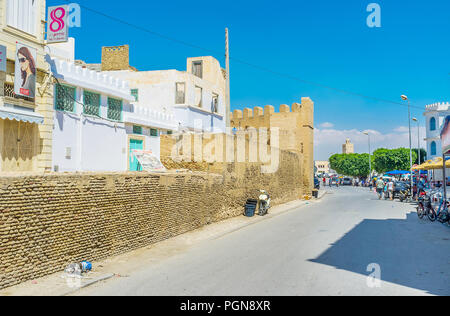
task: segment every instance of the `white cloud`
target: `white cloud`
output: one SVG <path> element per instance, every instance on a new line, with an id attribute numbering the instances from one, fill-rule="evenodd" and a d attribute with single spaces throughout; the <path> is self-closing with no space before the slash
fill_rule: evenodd
<path id="1" fill-rule="evenodd" d="M 325 122 L 325 123 L 319 125 L 320 128 L 326 129 L 330 129 L 334 127 L 334 124 L 333 124 L 329 122 Z"/>
<path id="2" fill-rule="evenodd" d="M 366 153 L 369 151 L 368 146 L 368 136 L 362 132 L 369 132 L 371 140 L 371 152 L 379 148 L 389 148 L 389 149 L 402 147 L 409 148 L 409 129 L 401 126 L 392 130 L 392 132 L 384 133 L 374 130 L 361 131 L 354 129 L 349 130 L 327 129 L 320 128 L 315 130 L 314 144 L 315 148 L 315 160 L 327 160 L 332 155 L 336 153 L 342 153 L 342 143 L 343 145 L 348 137 L 354 145 L 356 153 Z M 417 127 L 412 127 L 412 144 L 413 148 L 417 147 L 418 138 L 417 131 Z M 421 145 L 422 148 L 426 148 L 426 144 L 423 140 L 425 137 L 425 129 L 424 127 L 420 129 Z"/>
<path id="3" fill-rule="evenodd" d="M 394 132 L 403 133 L 407 133 L 409 132 L 409 128 L 404 126 L 399 126 L 401 127 L 396 127 L 398 128 L 394 129 Z"/>

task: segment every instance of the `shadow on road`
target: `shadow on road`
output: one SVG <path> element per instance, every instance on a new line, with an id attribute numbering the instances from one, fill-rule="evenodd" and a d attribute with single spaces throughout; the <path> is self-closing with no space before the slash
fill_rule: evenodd
<path id="1" fill-rule="evenodd" d="M 381 267 L 381 280 L 425 291 L 431 294 L 440 295 L 450 295 L 450 229 L 439 223 L 431 223 L 425 220 L 419 220 L 416 213 L 408 213 L 406 219 L 393 219 L 381 220 L 367 219 L 363 221 L 345 235 L 317 258 L 308 261 L 323 264 L 368 276 L 373 271 L 367 272 L 368 264 L 375 263 Z"/>

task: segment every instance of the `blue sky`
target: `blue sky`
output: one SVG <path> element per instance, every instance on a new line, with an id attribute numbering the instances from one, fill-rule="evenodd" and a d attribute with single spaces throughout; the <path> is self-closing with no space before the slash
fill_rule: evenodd
<path id="1" fill-rule="evenodd" d="M 354 0 L 338 1 L 332 0 L 298 1 L 231 1 L 227 3 L 215 1 L 150 1 L 138 0 L 125 2 L 98 0 L 94 1 L 78 0 L 79 4 L 176 39 L 206 48 L 210 51 L 185 46 L 135 29 L 82 9 L 82 27 L 70 29 L 77 42 L 76 58 L 95 63 L 101 60 L 101 46 L 129 44 L 131 48 L 131 64 L 140 70 L 185 69 L 185 58 L 190 56 L 213 55 L 224 65 L 224 27 L 230 28 L 231 57 L 293 76 L 329 86 L 383 99 L 401 102 L 399 95 L 407 94 L 414 105 L 423 108 L 426 104 L 450 100 L 450 1 L 446 0 L 377 0 Z M 310 96 L 315 103 L 315 121 L 317 127 L 326 122 L 328 127 L 341 131 L 373 130 L 385 135 L 408 124 L 406 107 L 345 94 L 307 84 L 247 66 L 231 60 L 232 109 L 270 104 L 276 106 L 298 102 L 302 96 Z M 381 28 L 369 28 L 366 23 L 367 16 L 366 7 L 371 1 L 381 5 Z M 323 159 L 329 153 L 340 149 L 321 149 L 316 158 Z M 48 0 L 47 5 L 58 5 L 65 1 Z M 413 115 L 422 117 L 422 110 L 413 109 Z"/>

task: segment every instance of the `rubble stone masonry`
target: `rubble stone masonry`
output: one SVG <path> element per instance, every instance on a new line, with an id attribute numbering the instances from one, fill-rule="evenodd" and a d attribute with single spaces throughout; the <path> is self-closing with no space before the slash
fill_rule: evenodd
<path id="1" fill-rule="evenodd" d="M 27 175 L 11 177 L 0 177 L 0 289 L 63 270 L 69 263 L 85 260 L 95 261 L 143 247 L 224 219 L 242 215 L 246 199 L 258 197 L 258 189 L 266 189 L 271 195 L 275 205 L 302 197 L 302 170 L 300 158 L 296 153 L 282 151 L 278 172 L 270 174 L 262 174 L 259 164 L 241 163 L 229 164 L 223 174 L 211 174 L 200 172 L 156 174 L 144 173 L 102 173 Z"/>

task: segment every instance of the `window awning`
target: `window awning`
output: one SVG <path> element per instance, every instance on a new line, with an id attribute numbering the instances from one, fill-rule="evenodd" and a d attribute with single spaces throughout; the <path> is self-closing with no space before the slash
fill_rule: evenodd
<path id="1" fill-rule="evenodd" d="M 41 115 L 36 113 L 31 109 L 30 110 L 11 106 L 12 107 L 0 107 L 0 119 L 6 119 L 19 121 L 38 124 L 43 124 L 45 118 Z"/>

